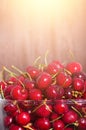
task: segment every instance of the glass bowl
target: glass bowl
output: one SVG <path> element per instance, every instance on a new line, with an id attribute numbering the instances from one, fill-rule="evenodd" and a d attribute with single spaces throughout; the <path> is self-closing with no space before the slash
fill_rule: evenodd
<path id="1" fill-rule="evenodd" d="M 18 100 L 12 100 L 0 99 L 0 129 L 3 130 L 41 130 L 79 130 L 86 130 L 86 100 L 82 99 L 69 99 L 63 100 L 65 99 L 57 100 L 47 100 L 47 99 L 39 101 L 27 100 L 22 100 L 16 101 Z M 15 124 L 17 127 L 12 126 Z M 59 128 L 60 127 L 62 128 Z"/>

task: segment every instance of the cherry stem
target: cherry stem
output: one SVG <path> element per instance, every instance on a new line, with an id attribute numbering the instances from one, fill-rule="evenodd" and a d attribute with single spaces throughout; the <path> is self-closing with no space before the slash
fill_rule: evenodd
<path id="1" fill-rule="evenodd" d="M 64 67 L 64 71 L 70 75 L 72 75 L 72 73 L 66 69 Z"/>
<path id="2" fill-rule="evenodd" d="M 24 88 L 25 88 L 24 84 L 17 78 L 15 73 L 12 72 L 5 67 L 2 68 L 6 71 L 15 78 L 16 78 L 16 80 L 20 82 L 20 83 L 23 87 Z"/>
<path id="3" fill-rule="evenodd" d="M 9 70 L 4 66 L 3 65 L 3 69 L 9 73 L 13 76 L 17 76 L 15 73 Z"/>
<path id="4" fill-rule="evenodd" d="M 31 82 L 32 80 L 32 79 L 29 73 L 25 72 L 23 72 L 19 69 L 16 67 L 12 65 L 12 68 L 19 72 L 19 73 L 25 77 L 27 75 L 29 78 Z"/>
<path id="5" fill-rule="evenodd" d="M 69 53 L 71 57 L 72 60 L 75 60 L 75 57 L 72 51 L 70 50 L 72 49 L 69 49 Z"/>
<path id="6" fill-rule="evenodd" d="M 43 103 L 41 104 L 32 111 L 33 112 L 34 112 L 38 109 L 43 105 L 45 105 L 50 112 L 52 112 L 52 111 L 46 103 L 47 99 L 43 100 Z"/>
<path id="7" fill-rule="evenodd" d="M 65 128 L 69 127 L 70 125 L 74 125 L 74 128 L 76 126 L 77 127 L 78 126 L 78 122 L 73 122 L 75 123 L 70 123 L 65 126 Z"/>
<path id="8" fill-rule="evenodd" d="M 44 58 L 45 66 L 49 65 L 48 64 L 47 61 L 47 57 L 49 53 L 48 49 L 45 54 L 45 60 Z"/>
<path id="9" fill-rule="evenodd" d="M 35 66 L 37 66 L 37 62 L 41 59 L 41 56 L 37 57 L 33 64 Z"/>
<path id="10" fill-rule="evenodd" d="M 35 130 L 29 126 L 33 125 L 30 123 L 25 126 L 22 126 L 25 128 L 31 130 Z"/>
<path id="11" fill-rule="evenodd" d="M 21 74 L 24 75 L 24 73 L 19 69 L 13 65 L 11 67 L 17 71 Z"/>
<path id="12" fill-rule="evenodd" d="M 0 91 L 2 99 L 6 98 L 4 97 L 4 93 L 2 88 L 2 84 L 0 90 Z"/>
<path id="13" fill-rule="evenodd" d="M 52 123 L 62 118 L 64 115 L 62 113 L 62 115 L 58 117 L 51 121 L 50 122 Z"/>
<path id="14" fill-rule="evenodd" d="M 82 115 L 75 107 L 71 106 L 72 109 L 79 114 L 80 117 L 82 117 Z"/>

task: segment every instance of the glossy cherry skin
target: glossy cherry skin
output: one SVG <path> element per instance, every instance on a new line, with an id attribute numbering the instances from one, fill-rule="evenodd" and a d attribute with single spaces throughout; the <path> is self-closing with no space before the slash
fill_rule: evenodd
<path id="1" fill-rule="evenodd" d="M 73 84 L 74 90 L 78 91 L 82 91 L 83 90 L 84 92 L 84 80 L 79 78 L 74 78 L 73 80 Z"/>
<path id="2" fill-rule="evenodd" d="M 68 111 L 68 112 L 64 114 L 63 119 L 63 120 L 66 124 L 75 123 L 73 122 L 77 121 L 78 117 L 78 115 L 75 111 L 71 110 Z"/>
<path id="3" fill-rule="evenodd" d="M 66 73 L 65 72 L 61 72 L 61 74 L 60 72 L 58 76 L 57 74 L 56 81 L 58 85 L 64 87 L 62 88 L 66 88 L 69 87 L 72 83 L 72 77 Z"/>
<path id="4" fill-rule="evenodd" d="M 77 72 L 81 72 L 82 70 L 82 65 L 80 63 L 76 62 L 71 62 L 67 64 L 66 69 L 72 73 L 72 74 Z"/>
<path id="5" fill-rule="evenodd" d="M 45 94 L 48 99 L 56 99 L 58 96 L 57 89 L 57 85 L 51 85 L 45 90 Z"/>
<path id="6" fill-rule="evenodd" d="M 34 101 L 38 100 L 42 100 L 42 93 L 40 89 L 34 88 L 30 90 L 29 93 L 29 99 L 32 100 L 36 100 Z"/>
<path id="7" fill-rule="evenodd" d="M 37 77 L 36 82 L 38 88 L 41 89 L 46 89 L 48 87 L 50 87 L 48 86 L 52 83 L 52 79 L 51 75 L 46 72 L 41 72 L 41 74 Z"/>
<path id="8" fill-rule="evenodd" d="M 83 80 L 86 80 L 86 73 L 84 72 L 75 72 L 77 73 L 73 73 L 72 77 L 75 78 L 79 78 Z"/>
<path id="9" fill-rule="evenodd" d="M 26 130 L 24 128 L 15 124 L 12 124 L 9 128 L 9 130 Z"/>
<path id="10" fill-rule="evenodd" d="M 45 91 L 45 95 L 47 98 L 48 99 L 57 99 L 61 98 L 64 94 L 64 88 L 57 85 L 50 85 Z"/>
<path id="11" fill-rule="evenodd" d="M 10 126 L 11 125 L 13 120 L 11 116 L 6 116 L 4 119 L 4 123 L 6 127 Z"/>
<path id="12" fill-rule="evenodd" d="M 38 108 L 35 112 L 37 116 L 42 117 L 49 117 L 49 116 L 52 112 L 52 106 L 50 105 L 45 104 L 47 105 L 45 105 L 44 103 L 43 105 L 39 106 L 41 107 L 37 106 Z"/>
<path id="13" fill-rule="evenodd" d="M 38 129 L 41 130 L 49 130 L 50 128 L 50 122 L 48 118 L 38 118 L 35 122 L 35 124 L 34 124 L 37 129 L 38 130 Z"/>
<path id="14" fill-rule="evenodd" d="M 33 66 L 28 66 L 26 70 L 28 72 L 32 79 L 36 79 L 37 77 L 40 73 L 40 71 L 37 67 Z"/>
<path id="15" fill-rule="evenodd" d="M 25 88 L 28 90 L 31 90 L 29 89 L 35 88 L 35 81 L 34 80 L 30 80 L 27 78 L 26 78 L 23 83 L 24 83 Z"/>
<path id="16" fill-rule="evenodd" d="M 27 112 L 21 112 L 17 115 L 16 116 L 16 122 L 22 126 L 27 125 L 30 121 L 30 114 Z"/>
<path id="17" fill-rule="evenodd" d="M 16 85 L 11 91 L 11 93 L 10 93 L 12 97 L 12 99 L 19 100 L 24 100 L 28 99 L 28 91 L 20 85 Z"/>
<path id="18" fill-rule="evenodd" d="M 53 126 L 54 130 L 64 130 L 65 125 L 62 120 L 55 120 L 57 121 L 53 122 Z"/>
<path id="19" fill-rule="evenodd" d="M 63 69 L 63 65 L 58 61 L 53 61 L 49 64 L 48 65 L 45 70 L 47 70 L 45 71 L 52 75 L 53 75 L 57 73 L 62 69 Z"/>
<path id="20" fill-rule="evenodd" d="M 86 129 L 86 118 L 85 117 L 81 117 L 81 119 L 80 117 L 78 121 L 79 125 L 79 128 L 81 128 L 84 129 L 82 128 Z"/>
<path id="21" fill-rule="evenodd" d="M 58 104 L 57 102 L 54 106 L 54 109 L 57 114 L 63 114 L 69 111 L 68 105 L 66 103 L 60 102 Z"/>
<path id="22" fill-rule="evenodd" d="M 13 103 L 9 103 L 4 106 L 4 111 L 10 115 L 12 115 L 17 109 L 17 105 L 14 105 Z"/>

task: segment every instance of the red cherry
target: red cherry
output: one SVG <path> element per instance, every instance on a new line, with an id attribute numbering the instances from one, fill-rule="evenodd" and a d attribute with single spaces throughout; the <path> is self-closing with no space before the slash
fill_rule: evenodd
<path id="1" fill-rule="evenodd" d="M 35 126 L 37 129 L 38 130 L 38 129 L 41 130 L 49 130 L 50 128 L 50 122 L 48 118 L 38 118 L 35 122 Z"/>
<path id="2" fill-rule="evenodd" d="M 17 114 L 16 118 L 16 122 L 22 126 L 27 125 L 30 121 L 30 116 L 28 112 L 19 112 L 21 113 Z"/>
<path id="3" fill-rule="evenodd" d="M 32 100 L 42 100 L 42 93 L 40 89 L 34 88 L 30 90 L 29 93 L 29 99 Z"/>
<path id="4" fill-rule="evenodd" d="M 7 89 L 7 84 L 5 82 L 1 81 L 0 82 L 0 91 L 2 88 L 3 92 L 6 87 Z"/>
<path id="5" fill-rule="evenodd" d="M 37 116 L 42 117 L 49 117 L 49 116 L 52 112 L 52 106 L 47 104 L 42 104 L 44 105 L 39 106 L 41 107 L 37 106 L 38 108 L 35 112 Z"/>
<path id="6" fill-rule="evenodd" d="M 65 72 L 61 72 L 61 74 L 60 72 L 58 76 L 57 74 L 56 80 L 58 85 L 59 85 L 65 88 L 69 87 L 72 83 L 72 77 L 66 73 Z"/>
<path id="7" fill-rule="evenodd" d="M 35 88 L 35 81 L 33 79 L 32 81 L 27 78 L 24 80 L 24 85 L 27 90 L 29 90 L 33 88 Z"/>
<path id="8" fill-rule="evenodd" d="M 22 127 L 15 124 L 12 124 L 9 128 L 9 130 L 24 130 L 24 128 L 22 128 Z"/>
<path id="9" fill-rule="evenodd" d="M 36 67 L 32 66 L 28 66 L 26 70 L 27 70 L 27 71 L 31 77 L 32 79 L 36 79 L 39 74 L 40 74 L 40 70 Z"/>
<path id="10" fill-rule="evenodd" d="M 8 85 L 4 90 L 4 95 L 6 99 L 7 96 L 11 96 L 10 95 L 11 90 L 14 88 L 14 85 Z"/>
<path id="11" fill-rule="evenodd" d="M 78 117 L 77 113 L 75 111 L 71 110 L 70 110 L 66 113 L 64 113 L 63 120 L 64 122 L 68 124 L 73 123 L 76 121 L 77 121 Z"/>
<path id="12" fill-rule="evenodd" d="M 49 74 L 53 75 L 59 72 L 63 67 L 63 65 L 58 61 L 53 61 L 49 64 L 48 65 L 45 69 L 47 73 L 48 71 Z"/>
<path id="13" fill-rule="evenodd" d="M 52 112 L 50 116 L 50 119 L 52 122 L 60 116 L 56 113 L 54 112 Z"/>
<path id="14" fill-rule="evenodd" d="M 70 62 L 72 63 L 68 63 L 66 67 L 66 69 L 72 73 L 72 74 L 76 72 L 81 72 L 82 71 L 82 67 L 80 63 L 76 62 Z"/>
<path id="15" fill-rule="evenodd" d="M 55 120 L 57 121 L 53 122 L 53 126 L 54 130 L 64 130 L 65 125 L 62 120 Z"/>
<path id="16" fill-rule="evenodd" d="M 61 98 L 64 94 L 64 88 L 61 87 L 57 85 L 50 85 L 45 91 L 45 95 L 47 98 L 48 99 L 54 99 Z"/>
<path id="17" fill-rule="evenodd" d="M 9 114 L 13 114 L 13 111 L 14 113 L 17 109 L 17 106 L 12 103 L 9 103 L 5 105 L 4 108 L 5 112 Z"/>
<path id="18" fill-rule="evenodd" d="M 28 99 L 28 91 L 21 86 L 19 85 L 15 85 L 17 86 L 13 87 L 13 90 L 12 88 L 10 95 L 11 93 L 12 99 L 19 100 L 24 100 Z"/>
<path id="19" fill-rule="evenodd" d="M 85 128 L 86 130 L 86 118 L 85 117 L 81 117 L 81 119 L 80 117 L 78 121 L 79 125 L 79 128 L 84 129 Z"/>
<path id="20" fill-rule="evenodd" d="M 5 117 L 4 118 L 4 123 L 6 127 L 10 126 L 13 120 L 11 116 L 7 116 Z"/>
<path id="21" fill-rule="evenodd" d="M 39 89 L 46 89 L 48 87 L 50 87 L 48 86 L 52 83 L 52 79 L 51 75 L 46 72 L 41 72 L 41 73 L 37 78 L 36 80 L 37 86 Z"/>
<path id="22" fill-rule="evenodd" d="M 84 89 L 84 80 L 79 78 L 74 78 L 73 80 L 73 84 L 74 90 L 79 91 L 85 90 Z"/>
<path id="23" fill-rule="evenodd" d="M 45 91 L 46 97 L 49 99 L 56 99 L 58 96 L 57 89 L 57 85 L 50 85 Z"/>
<path id="24" fill-rule="evenodd" d="M 58 102 L 60 103 L 56 103 L 54 106 L 54 109 L 57 114 L 63 114 L 67 112 L 68 112 L 69 109 L 67 104 L 63 102 Z"/>

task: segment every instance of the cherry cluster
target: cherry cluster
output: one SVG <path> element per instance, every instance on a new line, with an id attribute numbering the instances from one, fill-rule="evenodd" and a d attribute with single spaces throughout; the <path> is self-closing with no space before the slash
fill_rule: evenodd
<path id="1" fill-rule="evenodd" d="M 53 61 L 47 65 L 32 66 L 28 66 L 25 71 L 26 72 L 23 72 L 14 66 L 11 67 L 16 70 L 19 74 L 17 74 L 9 70 L 5 67 L 3 67 L 4 71 L 8 72 L 10 74 L 8 78 L 9 79 L 4 80 L 0 82 L 0 90 L 1 96 L 5 102 L 4 107 L 3 105 L 3 110 L 5 114 L 4 121 L 4 125 L 6 129 L 11 130 L 81 130 L 85 130 L 86 128 L 86 76 L 85 72 L 83 72 L 82 66 L 80 63 L 76 62 L 72 62 L 68 63 L 65 65 L 62 64 L 58 61 Z"/>

